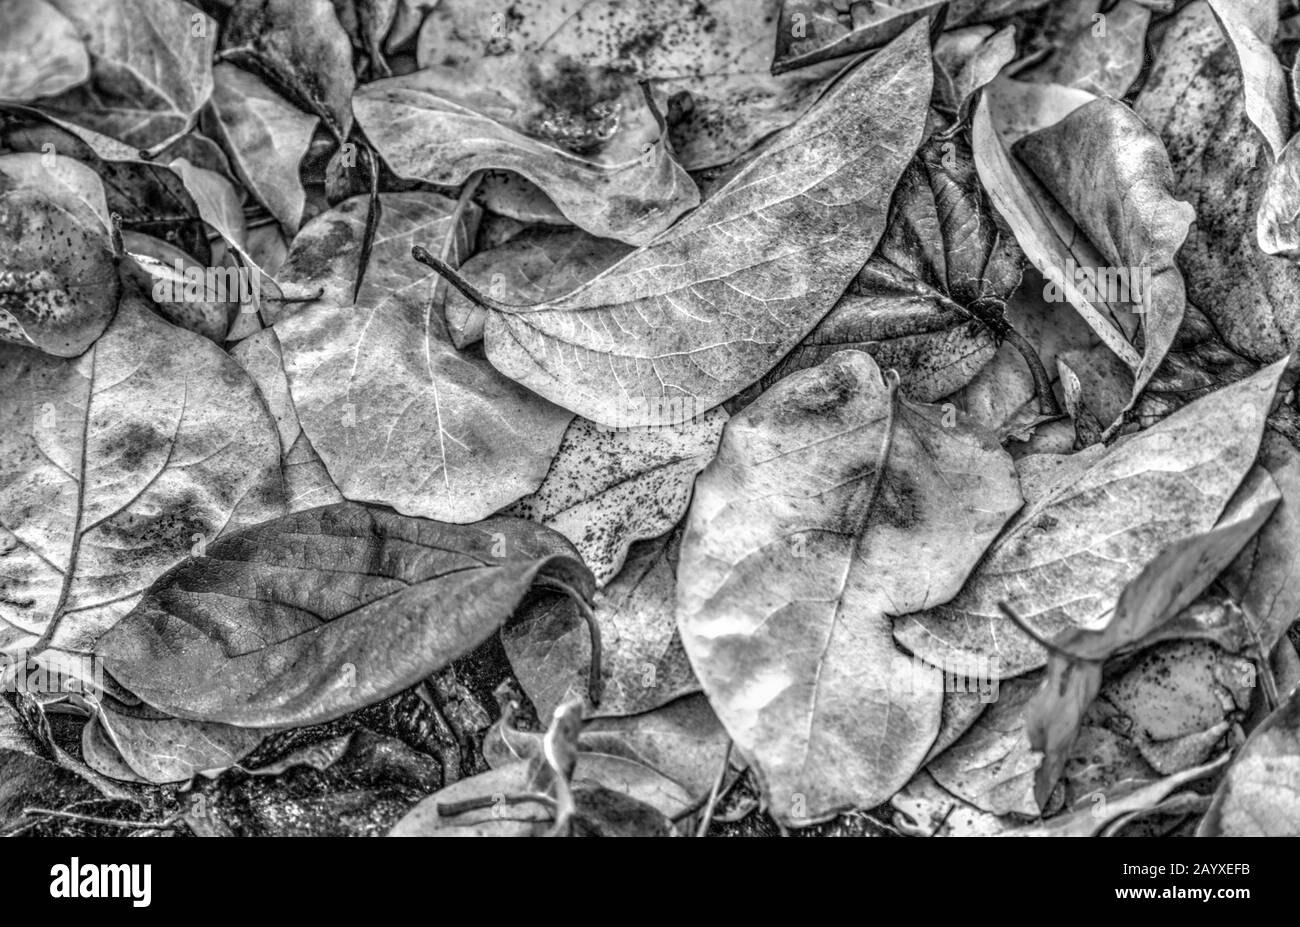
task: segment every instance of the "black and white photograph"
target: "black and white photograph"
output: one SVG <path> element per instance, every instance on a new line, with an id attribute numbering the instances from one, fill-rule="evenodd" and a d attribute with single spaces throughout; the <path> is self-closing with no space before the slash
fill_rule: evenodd
<path id="1" fill-rule="evenodd" d="M 942 838 L 1084 837 L 1109 860 L 1087 882 L 1097 900 L 1206 903 L 1243 917 L 1254 846 L 1175 839 L 1300 835 L 1300 126 L 1299 0 L 0 0 L 0 832 L 51 856 L 28 895 L 145 908 L 163 879 L 95 847 L 241 860 L 230 842 L 133 838 L 352 837 L 859 837 L 850 859 L 946 853 Z M 302 842 L 303 853 L 362 858 L 362 844 Z M 980 851 L 1043 857 L 1019 841 Z"/>

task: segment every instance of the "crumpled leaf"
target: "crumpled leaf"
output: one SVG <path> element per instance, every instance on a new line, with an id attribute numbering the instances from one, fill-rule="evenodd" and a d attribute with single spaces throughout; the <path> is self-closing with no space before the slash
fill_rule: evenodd
<path id="1" fill-rule="evenodd" d="M 55 95 L 88 79 L 91 72 L 88 52 L 72 22 L 47 0 L 9 0 L 0 9 L 0 100 L 28 100 L 38 97 Z"/>
<path id="2" fill-rule="evenodd" d="M 410 258 L 412 246 L 442 238 L 457 219 L 455 202 L 431 193 L 381 194 L 381 218 L 369 268 L 356 305 L 350 300 L 356 256 L 363 236 L 368 200 L 358 196 L 310 221 L 296 239 L 280 278 L 305 288 L 324 287 L 323 298 L 275 322 L 292 396 L 302 427 L 344 497 L 391 505 L 404 513 L 463 523 L 479 520 L 532 491 L 541 483 L 572 415 L 510 381 L 477 356 L 456 351 L 432 300 L 436 275 Z"/>
<path id="3" fill-rule="evenodd" d="M 654 709 L 699 688 L 675 625 L 676 579 L 681 533 L 676 533 L 633 545 L 621 572 L 596 595 L 593 609 L 600 631 L 602 651 L 601 672 L 602 689 L 599 707 L 587 707 L 588 716 L 629 715 Z M 516 620 L 502 630 L 502 642 L 515 674 L 540 715 L 544 717 L 569 698 L 586 694 L 591 660 L 591 634 L 584 620 L 567 601 L 555 599 L 524 606 Z"/>
<path id="4" fill-rule="evenodd" d="M 574 113 L 535 112 L 524 88 L 511 86 L 518 81 L 553 86 L 552 94 L 579 107 L 589 99 L 566 86 L 579 78 L 568 67 L 552 75 L 510 60 L 485 59 L 476 69 L 433 67 L 361 87 L 352 102 L 358 121 L 389 166 L 401 177 L 448 186 L 459 185 L 478 170 L 511 170 L 541 187 L 568 220 L 595 235 L 643 246 L 700 203 L 698 189 L 670 152 L 664 128 L 636 86 L 592 87 L 597 101 Z M 590 112 L 607 111 L 629 114 L 612 138 L 601 122 L 589 127 Z M 574 138 L 573 122 L 584 129 Z"/>
<path id="5" fill-rule="evenodd" d="M 1168 157 L 1158 140 L 1127 106 L 1108 99 L 1099 99 L 1072 112 L 1058 122 L 1022 139 L 1015 147 L 1016 154 L 1068 212 L 1103 259 L 1096 267 L 1094 294 L 1104 300 L 1113 287 L 1099 276 L 1104 269 L 1115 282 L 1114 268 L 1128 268 L 1128 295 L 1133 311 L 1140 313 L 1144 345 L 1141 362 L 1135 367 L 1133 396 L 1141 393 L 1170 348 L 1181 324 L 1185 303 L 1184 281 L 1173 261 L 1196 215 L 1191 206 L 1174 198 Z M 1068 279 L 1062 266 L 1052 268 L 1065 284 L 1063 296 L 1079 285 L 1080 278 Z M 1114 287 L 1122 299 L 1124 288 Z"/>
<path id="6" fill-rule="evenodd" d="M 1256 836 L 1294 837 L 1300 835 L 1300 744 L 1297 739 L 1300 728 L 1300 688 L 1260 724 L 1241 748 L 1216 792 L 1214 798 L 1197 831 L 1197 836 L 1251 837 Z"/>
<path id="7" fill-rule="evenodd" d="M 274 516 L 280 509 L 277 441 L 273 426 L 252 384 L 237 365 L 212 344 L 165 322 L 130 298 L 94 347 L 76 359 L 56 359 L 16 346 L 0 346 L 0 507 L 5 523 L 0 533 L 0 650 L 7 654 L 53 647 L 87 652 L 99 636 L 128 612 L 154 578 L 229 528 Z"/>
<path id="8" fill-rule="evenodd" d="M 463 67 L 479 60 L 514 57 L 519 72 L 530 62 L 577 75 L 576 93 L 550 93 L 549 100 L 587 93 L 590 80 L 613 81 L 631 89 L 637 80 L 646 79 L 670 126 L 671 144 L 682 167 L 693 170 L 727 164 L 744 154 L 765 137 L 799 119 L 845 62 L 831 61 L 777 77 L 771 76 L 773 30 L 782 0 L 718 0 L 703 6 L 695 0 L 589 0 L 571 7 L 546 0 L 516 0 L 508 9 L 486 12 L 478 0 L 442 0 L 423 22 L 417 52 L 419 66 Z M 549 96 L 540 94 L 536 101 L 545 109 Z"/>
<path id="9" fill-rule="evenodd" d="M 63 358 L 81 354 L 101 335 L 116 311 L 119 292 L 115 250 L 105 219 L 104 190 L 92 173 L 63 157 L 46 161 L 33 153 L 0 156 L 0 276 L 0 341 L 32 346 Z"/>
<path id="10" fill-rule="evenodd" d="M 776 75 L 812 64 L 878 47 L 893 39 L 919 18 L 932 14 L 945 0 L 893 0 L 889 3 L 855 2 L 842 0 L 783 0 L 776 35 L 776 47 L 770 72 Z"/>
<path id="11" fill-rule="evenodd" d="M 687 652 L 709 699 L 739 748 L 752 760 L 777 820 L 808 823 L 850 807 L 877 805 L 914 774 L 938 731 L 941 699 L 938 670 L 918 665 L 894 648 L 888 619 L 952 597 L 1000 528 L 1022 503 L 1009 457 L 990 437 L 955 420 L 947 424 L 939 407 L 916 405 L 894 395 L 867 354 L 846 351 L 782 381 L 728 423 L 717 459 L 699 476 L 683 542 L 678 577 L 678 623 Z"/>
<path id="12" fill-rule="evenodd" d="M 49 0 L 75 27 L 91 56 L 90 82 L 40 101 L 41 108 L 138 148 L 153 148 L 186 131 L 212 92 L 212 60 L 216 44 L 217 24 L 184 0 Z"/>
<path id="13" fill-rule="evenodd" d="M 827 313 L 874 248 L 883 227 L 887 205 L 879 191 L 891 189 L 918 143 L 932 79 L 923 22 L 845 75 L 788 134 L 776 140 L 699 208 L 651 244 L 636 251 L 568 295 L 524 308 L 490 305 L 484 338 L 488 360 L 514 380 L 591 420 L 614 426 L 670 424 L 685 420 L 724 401 L 766 372 Z"/>
<path id="14" fill-rule="evenodd" d="M 1130 0 L 1123 0 L 1101 13 L 1102 0 L 1076 0 L 1070 4 L 1056 4 L 1049 15 L 1053 17 L 1053 53 L 1040 65 L 1018 73 L 1020 79 L 1078 88 L 1097 95 L 1120 99 L 1124 97 L 1142 69 L 1145 53 L 1145 42 L 1151 11 L 1146 5 Z"/>
<path id="15" fill-rule="evenodd" d="M 340 143 L 349 136 L 353 122 L 351 99 L 355 86 L 351 42 L 336 16 L 331 0 L 238 0 L 231 10 L 222 33 L 222 58 L 246 70 L 255 72 L 302 109 L 318 117 Z"/>
<path id="16" fill-rule="evenodd" d="M 922 770 L 890 799 L 894 826 L 902 835 L 915 837 L 948 836 L 993 836 L 1014 825 L 1014 819 L 998 817 L 983 811 L 957 797 L 940 786 L 927 771 Z"/>
<path id="17" fill-rule="evenodd" d="M 1172 18 L 1135 106 L 1136 114 L 1160 137 L 1169 153 L 1176 180 L 1174 194 L 1193 203 L 1198 221 L 1179 255 L 1178 265 L 1185 276 L 1188 300 L 1208 316 L 1229 348 L 1256 361 L 1272 361 L 1289 352 L 1300 340 L 1300 267 L 1260 251 L 1255 225 L 1263 187 L 1267 184 L 1269 156 L 1258 133 L 1248 120 L 1233 54 L 1207 4 L 1196 0 Z"/>
<path id="18" fill-rule="evenodd" d="M 1279 362 L 1188 405 L 1151 428 L 1120 440 L 1108 450 L 1097 445 L 1072 456 L 1035 455 L 1018 461 L 1020 479 L 1028 504 L 990 549 L 961 592 L 951 602 L 910 615 L 895 624 L 895 636 L 904 647 L 936 666 L 978 654 L 992 661 L 1004 679 L 1044 665 L 1046 657 L 1041 647 L 1000 614 L 999 603 L 1006 602 L 1041 636 L 1051 638 L 1067 628 L 1091 626 L 1111 608 L 1124 588 L 1161 550 L 1183 538 L 1211 529 L 1252 464 L 1285 363 Z"/>
<path id="19" fill-rule="evenodd" d="M 1194 602 L 1269 519 L 1282 496 L 1266 470 L 1257 467 L 1249 474 L 1212 530 L 1184 537 L 1163 550 L 1123 589 L 1109 621 L 1101 629 L 1070 627 L 1052 642 L 1061 649 L 1047 657 L 1047 675 L 1041 691 L 1027 709 L 1027 732 L 1031 746 L 1046 757 L 1036 777 L 1035 796 L 1043 807 L 1067 762 L 1084 715 L 1101 686 L 1104 662 L 1121 651 L 1142 646 L 1142 641 Z"/>
<path id="20" fill-rule="evenodd" d="M 1278 5 L 1272 0 L 1207 0 L 1232 48 L 1242 75 L 1242 85 L 1246 113 L 1265 140 L 1274 160 L 1278 159 L 1290 135 L 1290 101 L 1287 86 L 1286 74 L 1271 47 L 1278 32 Z"/>
<path id="21" fill-rule="evenodd" d="M 559 582 L 588 597 L 593 591 L 591 576 L 562 536 L 526 521 L 498 517 L 460 527 L 401 516 L 381 508 L 343 503 L 284 516 L 208 544 L 205 555 L 187 560 L 156 583 L 139 605 L 99 642 L 96 651 L 113 677 L 149 704 L 178 717 L 265 728 L 322 722 L 382 699 L 421 680 L 479 644 L 505 622 L 533 585 Z"/>
<path id="22" fill-rule="evenodd" d="M 608 429 L 578 417 L 568 427 L 549 471 L 535 492 L 510 506 L 504 512 L 540 522 L 570 538 L 596 576 L 598 586 L 607 584 L 619 572 L 632 542 L 662 535 L 680 519 L 687 509 L 695 476 L 714 457 L 727 415 L 721 408 L 708 411 L 697 419 L 661 428 Z"/>
<path id="23" fill-rule="evenodd" d="M 226 143 L 242 180 L 289 233 L 293 234 L 300 226 L 305 205 L 305 194 L 299 174 L 299 164 L 306 153 L 318 119 L 297 109 L 253 74 L 223 62 L 213 69 L 214 87 L 212 100 Z"/>
<path id="24" fill-rule="evenodd" d="M 137 282 L 163 316 L 172 323 L 218 344 L 224 343 L 232 321 L 240 312 L 240 304 L 227 298 L 234 295 L 222 286 L 228 278 L 208 274 L 206 268 L 187 253 L 159 239 L 128 230 L 122 234 L 125 256 L 122 265 L 123 272 Z"/>

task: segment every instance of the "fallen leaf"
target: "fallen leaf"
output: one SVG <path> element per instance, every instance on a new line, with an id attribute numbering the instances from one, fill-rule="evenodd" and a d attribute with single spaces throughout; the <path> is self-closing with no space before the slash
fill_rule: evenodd
<path id="1" fill-rule="evenodd" d="M 372 703 L 407 688 L 479 644 L 505 622 L 533 585 L 559 582 L 588 597 L 593 590 L 590 575 L 564 538 L 547 529 L 519 519 L 495 518 L 464 527 L 402 516 L 380 508 L 343 503 L 284 516 L 208 544 L 205 555 L 187 560 L 156 583 L 137 607 L 98 642 L 96 651 L 113 677 L 149 704 L 178 717 L 261 728 L 319 723 Z"/>
<path id="2" fill-rule="evenodd" d="M 621 568 L 631 543 L 665 534 L 687 510 L 695 475 L 714 457 L 727 415 L 722 409 L 713 409 L 694 420 L 659 428 L 609 429 L 577 417 L 569 426 L 547 474 L 535 492 L 510 506 L 505 513 L 538 521 L 570 538 L 602 586 L 611 581 Z"/>
<path id="3" fill-rule="evenodd" d="M 217 24 L 191 5 L 180 0 L 49 0 L 75 27 L 91 57 L 90 81 L 40 102 L 41 108 L 138 148 L 153 148 L 188 130 L 212 91 L 211 64 L 216 43 Z"/>
<path id="4" fill-rule="evenodd" d="M 47 0 L 11 0 L 0 12 L 0 100 L 30 100 L 38 97 L 55 95 L 87 80 L 91 73 L 88 52 L 72 22 Z"/>
<path id="5" fill-rule="evenodd" d="M 222 31 L 222 58 L 248 71 L 256 72 L 302 109 L 318 117 L 340 144 L 349 136 L 353 122 L 351 100 L 356 81 L 352 65 L 352 46 L 336 15 L 331 0 L 236 0 Z"/>
<path id="6" fill-rule="evenodd" d="M 1267 471 L 1257 467 L 1249 473 L 1212 530 L 1179 539 L 1161 552 L 1123 589 L 1109 621 L 1101 629 L 1070 627 L 1052 642 L 1057 649 L 1047 659 L 1047 676 L 1041 692 L 1027 710 L 1027 728 L 1030 745 L 1045 756 L 1035 790 L 1039 804 L 1044 806 L 1066 763 L 1088 707 L 1101 688 L 1103 663 L 1125 649 L 1141 647 L 1143 640 L 1193 603 L 1268 520 L 1282 497 Z"/>
<path id="7" fill-rule="evenodd" d="M 1300 809 L 1295 798 L 1300 791 L 1300 745 L 1297 741 L 1297 733 L 1300 729 L 1300 690 L 1296 690 L 1254 730 L 1228 769 L 1197 831 L 1197 836 L 1210 837 L 1300 836 Z"/>
<path id="8" fill-rule="evenodd" d="M 848 72 L 788 134 L 777 140 L 699 208 L 650 245 L 642 247 L 568 295 L 526 307 L 491 305 L 484 336 L 488 360 L 514 380 L 594 421 L 613 426 L 674 424 L 719 404 L 769 370 L 826 314 L 873 250 L 883 228 L 887 203 L 874 191 L 891 189 L 918 144 L 931 79 L 924 24 L 918 24 L 875 56 Z"/>
<path id="9" fill-rule="evenodd" d="M 524 88 L 551 82 L 559 95 L 564 82 L 578 79 L 565 68 L 554 74 L 534 71 L 540 65 L 486 58 L 476 69 L 429 67 L 407 75 L 364 85 L 352 100 L 357 119 L 388 165 L 401 177 L 456 187 L 478 170 L 510 170 L 528 179 L 545 192 L 569 221 L 595 235 L 641 245 L 651 241 L 699 203 L 699 191 L 669 150 L 664 127 L 634 84 L 592 90 L 601 102 L 592 106 L 630 114 L 619 133 L 608 139 L 601 124 L 574 140 L 565 135 L 582 114 L 567 117 L 535 112 Z"/>
<path id="10" fill-rule="evenodd" d="M 628 254 L 633 248 L 621 242 L 596 237 L 578 229 L 526 229 L 499 246 L 476 253 L 458 268 L 464 278 L 498 301 L 513 304 L 540 302 L 561 296 L 584 284 Z M 461 292 L 453 290 L 447 294 L 445 310 L 448 325 L 457 348 L 463 348 L 482 339 L 488 311 L 474 304 Z"/>
<path id="11" fill-rule="evenodd" d="M 807 824 L 851 807 L 877 805 L 913 775 L 938 732 L 941 696 L 937 670 L 917 664 L 894 648 L 888 615 L 906 613 L 953 596 L 988 544 L 1022 503 L 1009 457 L 986 435 L 955 420 L 948 426 L 939 407 L 916 405 L 896 396 L 868 355 L 848 350 L 782 381 L 728 423 L 717 459 L 699 476 L 682 546 L 678 578 L 678 623 L 687 652 L 711 702 L 739 748 L 752 759 L 776 819 Z"/>
<path id="12" fill-rule="evenodd" d="M 280 278 L 305 288 L 324 288 L 322 300 L 297 306 L 293 314 L 276 321 L 292 398 L 304 430 L 344 497 L 388 504 L 404 513 L 463 523 L 479 520 L 532 491 L 541 483 L 572 416 L 505 378 L 479 357 L 455 350 L 432 298 L 437 276 L 410 258 L 412 246 L 445 237 L 456 218 L 454 201 L 423 192 L 382 195 L 380 224 L 369 268 L 356 305 L 350 304 L 355 258 L 363 236 L 367 201 L 356 197 L 310 221 L 296 238 Z"/>
<path id="13" fill-rule="evenodd" d="M 1255 361 L 1272 361 L 1292 350 L 1300 333 L 1300 270 L 1288 261 L 1260 251 L 1255 224 L 1270 157 L 1248 118 L 1232 50 L 1208 6 L 1199 0 L 1186 6 L 1172 19 L 1156 52 L 1155 62 L 1134 104 L 1136 113 L 1166 144 L 1176 180 L 1174 194 L 1193 203 L 1198 221 L 1179 254 L 1178 264 L 1186 279 L 1187 299 L 1209 317 L 1229 348 Z"/>
<path id="14" fill-rule="evenodd" d="M 775 75 L 816 63 L 882 46 L 897 36 L 916 20 L 932 14 L 944 4 L 944 0 L 895 0 L 889 3 L 852 3 L 844 10 L 844 3 L 831 0 L 783 0 L 776 35 L 776 48 L 770 72 Z"/>
<path id="15" fill-rule="evenodd" d="M 995 662 L 1004 679 L 1044 665 L 1046 657 L 1041 647 L 999 613 L 999 603 L 1006 602 L 1041 636 L 1050 638 L 1070 627 L 1089 627 L 1111 609 L 1124 587 L 1164 548 L 1188 536 L 1210 530 L 1255 459 L 1265 420 L 1285 364 L 1280 362 L 1185 407 L 1146 431 L 1122 439 L 1109 449 L 1094 448 L 1054 463 L 1027 483 L 1026 467 L 1042 468 L 1045 462 L 1032 457 L 1019 461 L 1022 487 L 1030 503 L 993 545 L 959 595 L 950 602 L 904 618 L 895 625 L 895 637 L 907 649 L 936 666 L 977 653 Z"/>
<path id="16" fill-rule="evenodd" d="M 227 529 L 271 517 L 280 511 L 277 439 L 255 388 L 238 366 L 211 343 L 162 321 L 138 302 L 127 299 L 97 345 L 76 359 L 58 359 L 12 345 L 0 347 L 0 445 L 0 511 L 5 514 L 0 546 L 3 551 L 0 650 L 7 654 L 52 647 L 84 652 L 132 606 L 155 578 Z"/>
<path id="17" fill-rule="evenodd" d="M 1285 72 L 1271 49 L 1278 33 L 1278 5 L 1270 0 L 1206 0 L 1231 45 L 1241 72 L 1241 83 L 1247 115 L 1263 137 L 1274 160 L 1278 160 L 1290 134 L 1290 103 Z"/>
<path id="18" fill-rule="evenodd" d="M 301 223 L 305 206 L 305 194 L 299 174 L 299 164 L 306 153 L 318 119 L 297 109 L 253 74 L 223 62 L 213 69 L 214 87 L 212 100 L 225 140 L 241 178 L 289 234 L 296 233 Z"/>
<path id="19" fill-rule="evenodd" d="M 114 315 L 118 299 L 117 259 L 109 232 L 98 209 L 104 208 L 103 189 L 86 188 L 81 174 L 66 168 L 59 172 L 66 159 L 53 159 L 50 172 L 35 167 L 41 157 L 30 153 L 0 156 L 0 263 L 0 341 L 32 346 L 60 358 L 80 355 L 99 337 Z"/>
<path id="20" fill-rule="evenodd" d="M 106 742 L 117 750 L 121 761 L 140 780 L 159 784 L 188 781 L 197 774 L 213 773 L 235 765 L 262 741 L 266 732 L 226 725 L 177 719 L 155 712 L 128 714 L 102 705 L 83 731 L 83 752 L 93 769 L 112 778 L 120 778 L 121 768 L 108 764 L 96 764 L 97 752 Z M 90 750 L 84 748 L 89 744 L 98 744 Z"/>
<path id="21" fill-rule="evenodd" d="M 1124 97 L 1138 76 L 1144 63 L 1147 30 L 1152 11 L 1146 6 L 1133 0 L 1124 0 L 1102 13 L 1102 0 L 1084 0 L 1076 3 L 1055 5 L 1049 13 L 1053 18 L 1053 53 L 1044 63 L 1016 74 L 1020 79 L 1072 87 L 1119 100 Z"/>
<path id="22" fill-rule="evenodd" d="M 586 0 L 575 7 L 559 6 L 547 0 L 517 0 L 504 10 L 486 11 L 478 0 L 444 0 L 424 19 L 416 55 L 420 66 L 473 67 L 476 61 L 513 57 L 522 71 L 528 61 L 576 75 L 575 85 L 550 92 L 546 86 L 532 88 L 539 106 L 552 108 L 590 95 L 591 76 L 631 88 L 639 78 L 647 81 L 670 126 L 670 138 L 678 161 L 689 171 L 730 163 L 772 133 L 793 123 L 810 107 L 845 62 L 831 61 L 777 77 L 771 76 L 773 30 L 782 0 L 721 0 L 703 7 L 695 0 Z"/>
<path id="23" fill-rule="evenodd" d="M 623 569 L 596 596 L 593 608 L 600 632 L 602 649 L 600 705 L 588 708 L 588 715 L 630 715 L 654 709 L 699 688 L 678 633 L 675 619 L 676 581 L 680 536 L 675 534 L 633 545 Z M 515 674 L 541 717 L 549 716 L 559 704 L 576 695 L 586 695 L 591 661 L 591 636 L 588 626 L 575 609 L 563 601 L 553 599 L 528 606 L 502 632 L 502 642 Z"/>

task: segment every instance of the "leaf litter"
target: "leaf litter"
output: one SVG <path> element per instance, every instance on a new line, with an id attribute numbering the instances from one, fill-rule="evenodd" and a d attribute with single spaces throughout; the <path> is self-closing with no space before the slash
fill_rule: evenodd
<path id="1" fill-rule="evenodd" d="M 1296 404 L 1300 230 L 1293 1 L 799 3 L 794 0 L 517 2 L 343 3 L 15 0 L 0 19 L 0 674 L 0 831 L 7 833 L 670 835 L 783 832 L 1017 836 L 1125 834 L 1300 834 L 1296 682 L 1300 682 L 1300 411 Z"/>

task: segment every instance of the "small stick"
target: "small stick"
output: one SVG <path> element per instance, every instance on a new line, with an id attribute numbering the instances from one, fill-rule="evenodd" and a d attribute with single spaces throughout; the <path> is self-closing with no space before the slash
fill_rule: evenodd
<path id="1" fill-rule="evenodd" d="M 445 803 L 437 803 L 436 807 L 439 817 L 451 817 L 471 811 L 488 809 L 494 807 L 499 803 L 510 805 L 533 803 L 541 804 L 552 811 L 556 810 L 556 800 L 550 796 L 542 793 L 523 793 L 514 795 L 503 795 L 498 797 L 486 796 Z"/>
<path id="2" fill-rule="evenodd" d="M 412 258 L 433 269 L 477 306 L 505 313 L 510 313 L 526 307 L 510 306 L 491 297 L 479 290 L 451 266 L 419 245 L 412 247 Z"/>
<path id="3" fill-rule="evenodd" d="M 174 829 L 175 825 L 170 822 L 126 821 L 59 810 L 38 808 L 25 808 L 23 814 L 32 816 L 41 815 L 110 826 L 157 829 Z"/>
<path id="4" fill-rule="evenodd" d="M 708 802 L 704 810 L 704 814 L 696 834 L 697 838 L 706 836 L 712 821 L 715 809 L 719 799 L 722 786 L 728 772 L 733 743 L 729 737 L 728 739 L 721 767 L 713 785 Z"/>

